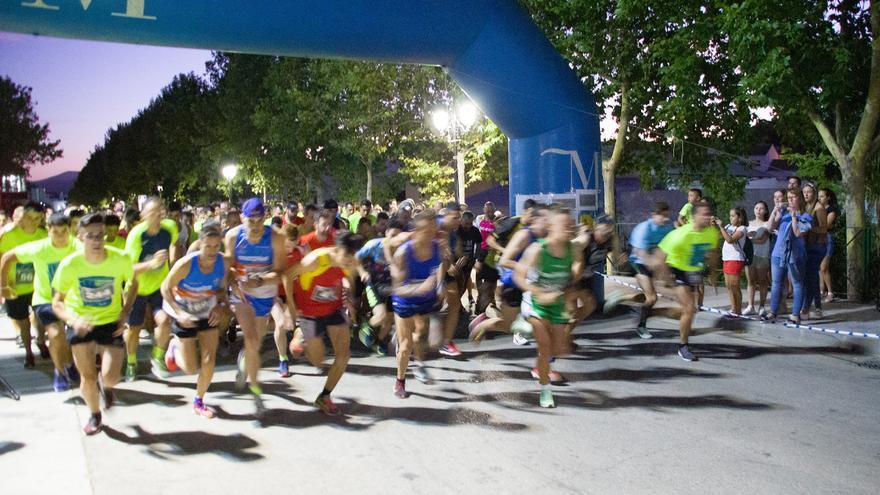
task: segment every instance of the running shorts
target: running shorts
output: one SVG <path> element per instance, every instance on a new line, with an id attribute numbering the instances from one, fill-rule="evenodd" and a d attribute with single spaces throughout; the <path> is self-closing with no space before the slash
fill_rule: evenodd
<path id="1" fill-rule="evenodd" d="M 147 295 L 138 295 L 135 300 L 128 318 L 128 324 L 134 326 L 141 326 L 145 323 L 147 306 L 149 305 L 154 316 L 162 309 L 163 298 L 160 290 Z"/>
<path id="2" fill-rule="evenodd" d="M 196 321 L 194 326 L 190 328 L 182 327 L 177 320 L 172 320 L 172 332 L 179 338 L 196 338 L 199 332 L 216 328 L 211 326 L 208 319 L 201 319 Z"/>
<path id="3" fill-rule="evenodd" d="M 122 334 L 113 337 L 113 333 L 117 331 L 119 326 L 119 322 L 112 322 L 107 324 L 96 326 L 89 332 L 82 336 L 77 335 L 71 326 L 66 326 L 66 335 L 69 345 L 83 344 L 93 342 L 103 346 L 123 347 L 124 343 Z"/>
<path id="4" fill-rule="evenodd" d="M 19 294 L 16 299 L 7 299 L 5 303 L 8 317 L 13 320 L 27 320 L 29 317 L 29 311 L 31 304 L 33 293 L 26 294 Z"/>
<path id="5" fill-rule="evenodd" d="M 34 312 L 37 317 L 43 326 L 49 325 L 60 321 L 53 309 L 51 304 L 41 304 L 33 307 Z"/>
<path id="6" fill-rule="evenodd" d="M 302 335 L 305 340 L 316 338 L 323 338 L 327 333 L 328 326 L 338 326 L 347 325 L 347 320 L 343 313 L 343 310 L 340 309 L 328 315 L 315 317 L 306 316 L 301 314 L 299 317 L 299 326 L 302 330 Z"/>
<path id="7" fill-rule="evenodd" d="M 703 284 L 703 271 L 688 272 L 680 270 L 674 267 L 670 267 L 676 286 L 687 286 L 695 290 Z"/>
<path id="8" fill-rule="evenodd" d="M 246 294 L 245 295 L 246 300 L 242 301 L 234 292 L 229 301 L 233 304 L 240 304 L 245 303 L 249 305 L 254 309 L 256 317 L 268 317 L 275 302 L 275 297 L 259 298 Z"/>
<path id="9" fill-rule="evenodd" d="M 522 304 L 523 298 L 523 292 L 515 286 L 508 286 L 506 285 L 502 287 L 501 298 L 504 304 L 511 307 L 518 308 Z"/>

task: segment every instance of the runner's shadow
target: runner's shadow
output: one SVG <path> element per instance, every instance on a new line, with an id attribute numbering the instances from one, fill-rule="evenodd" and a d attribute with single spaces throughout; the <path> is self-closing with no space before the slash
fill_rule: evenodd
<path id="1" fill-rule="evenodd" d="M 182 395 L 174 394 L 156 394 L 134 389 L 118 388 L 113 388 L 117 398 L 117 405 L 122 406 L 133 406 L 147 404 L 158 404 L 167 407 L 175 407 L 187 405 L 188 401 Z"/>
<path id="2" fill-rule="evenodd" d="M 510 431 L 523 431 L 529 428 L 527 424 L 500 421 L 488 413 L 468 408 L 456 407 L 445 409 L 440 409 L 421 407 L 405 407 L 401 406 L 391 407 L 362 404 L 348 398 L 348 414 L 353 416 L 360 415 L 373 418 L 374 422 L 392 420 L 444 426 L 465 425 L 477 426 L 495 430 Z"/>
<path id="3" fill-rule="evenodd" d="M 0 456 L 13 452 L 22 448 L 26 445 L 19 442 L 0 442 Z"/>
<path id="4" fill-rule="evenodd" d="M 237 461 L 255 461 L 265 457 L 257 452 L 247 452 L 259 445 L 256 441 L 242 434 L 235 434 L 227 436 L 198 431 L 173 432 L 157 434 L 151 433 L 145 430 L 139 425 L 131 426 L 134 435 L 129 435 L 105 425 L 103 430 L 109 438 L 124 443 L 132 445 L 142 445 L 146 447 L 149 454 L 164 460 L 169 460 L 173 456 L 186 456 L 200 454 L 211 453 Z M 168 446 L 163 450 L 162 445 Z"/>

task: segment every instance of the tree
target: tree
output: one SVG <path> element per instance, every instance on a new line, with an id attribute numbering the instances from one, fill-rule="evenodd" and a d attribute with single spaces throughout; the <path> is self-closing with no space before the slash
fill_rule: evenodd
<path id="1" fill-rule="evenodd" d="M 32 165 L 49 163 L 63 155 L 59 140 L 49 141 L 49 124 L 40 124 L 38 116 L 35 112 L 30 87 L 18 85 L 7 77 L 1 77 L 0 82 L 0 175 L 27 175 Z"/>
<path id="2" fill-rule="evenodd" d="M 753 106 L 771 106 L 782 121 L 794 125 L 801 120 L 809 122 L 839 169 L 845 193 L 847 241 L 847 291 L 849 297 L 858 299 L 865 267 L 861 266 L 862 243 L 855 240 L 864 230 L 867 171 L 868 163 L 874 163 L 880 147 L 878 128 L 880 112 L 880 3 L 874 0 L 752 0 L 731 3 L 725 7 L 723 28 L 730 40 L 729 56 L 740 72 L 742 97 Z"/>

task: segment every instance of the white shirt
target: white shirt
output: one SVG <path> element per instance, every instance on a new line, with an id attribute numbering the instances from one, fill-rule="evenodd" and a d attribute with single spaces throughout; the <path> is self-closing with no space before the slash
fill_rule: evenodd
<path id="1" fill-rule="evenodd" d="M 723 243 L 722 250 L 722 261 L 747 261 L 744 253 L 745 235 L 747 231 L 746 226 L 733 227 L 732 225 L 728 225 L 724 228 L 731 237 L 738 231 L 740 231 L 744 234 L 739 239 L 732 244 L 726 241 Z"/>
<path id="2" fill-rule="evenodd" d="M 754 242 L 754 237 L 760 237 L 766 234 L 768 231 L 765 225 L 759 225 L 750 224 L 748 228 L 748 232 L 754 232 L 753 240 L 754 257 L 769 258 L 770 254 L 771 243 L 769 238 L 765 240 L 765 242 L 761 244 Z"/>

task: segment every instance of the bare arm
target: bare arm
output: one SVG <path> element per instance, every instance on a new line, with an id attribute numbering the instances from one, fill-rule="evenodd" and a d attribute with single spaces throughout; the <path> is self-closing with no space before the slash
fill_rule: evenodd
<path id="1" fill-rule="evenodd" d="M 173 265 L 170 272 L 161 285 L 161 292 L 164 302 L 167 303 L 178 317 L 180 319 L 190 319 L 187 312 L 174 300 L 172 288 L 177 286 L 186 276 L 190 269 L 193 261 L 193 257 L 188 260 L 180 260 Z"/>
<path id="2" fill-rule="evenodd" d="M 4 253 L 0 259 L 0 288 L 2 288 L 2 298 L 13 299 L 17 298 L 17 294 L 15 292 L 14 287 L 8 286 L 8 275 L 9 267 L 18 261 L 17 257 L 14 250 Z"/>
<path id="3" fill-rule="evenodd" d="M 515 233 L 513 237 L 505 248 L 501 257 L 498 263 L 499 266 L 513 270 L 516 268 L 517 262 L 512 259 L 520 254 L 529 245 L 529 233 L 527 229 L 523 229 Z"/>
<path id="4" fill-rule="evenodd" d="M 559 297 L 561 297 L 561 293 L 555 292 L 549 292 L 536 285 L 531 283 L 528 279 L 529 271 L 536 266 L 541 247 L 539 244 L 533 244 L 527 248 L 519 262 L 515 263 L 514 270 L 514 279 L 517 285 L 522 288 L 523 292 L 529 292 L 534 300 L 541 303 L 551 303 Z"/>

